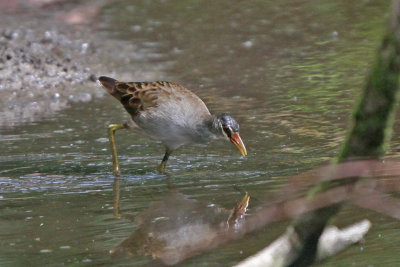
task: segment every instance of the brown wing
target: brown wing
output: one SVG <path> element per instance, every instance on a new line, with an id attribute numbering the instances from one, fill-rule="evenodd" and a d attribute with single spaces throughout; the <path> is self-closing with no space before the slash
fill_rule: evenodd
<path id="1" fill-rule="evenodd" d="M 133 116 L 137 116 L 140 112 L 145 110 L 151 107 L 157 106 L 157 100 L 162 94 L 166 95 L 170 94 L 169 89 L 172 87 L 180 86 L 174 83 L 168 82 L 121 82 L 111 78 L 102 76 L 99 80 L 104 88 L 112 95 L 119 100 L 128 112 Z"/>

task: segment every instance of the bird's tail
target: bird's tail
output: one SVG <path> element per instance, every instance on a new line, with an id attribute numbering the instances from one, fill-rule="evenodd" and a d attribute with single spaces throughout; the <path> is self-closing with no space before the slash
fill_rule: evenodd
<path id="1" fill-rule="evenodd" d="M 121 93 L 117 88 L 116 84 L 118 81 L 112 78 L 104 76 L 102 76 L 98 78 L 98 79 L 105 90 L 110 94 L 119 100 L 121 99 Z"/>

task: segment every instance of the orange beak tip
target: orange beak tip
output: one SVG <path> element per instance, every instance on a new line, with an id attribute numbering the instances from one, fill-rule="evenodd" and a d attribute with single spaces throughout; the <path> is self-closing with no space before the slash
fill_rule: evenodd
<path id="1" fill-rule="evenodd" d="M 240 133 L 233 133 L 231 137 L 231 141 L 236 147 L 238 149 L 242 156 L 246 156 L 247 155 L 247 151 L 245 146 L 239 134 Z"/>

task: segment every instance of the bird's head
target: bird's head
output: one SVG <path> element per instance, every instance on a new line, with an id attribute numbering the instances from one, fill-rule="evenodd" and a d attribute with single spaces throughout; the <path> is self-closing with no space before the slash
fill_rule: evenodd
<path id="1" fill-rule="evenodd" d="M 216 116 L 216 126 L 218 129 L 219 134 L 226 138 L 227 139 L 234 144 L 239 151 L 243 156 L 247 155 L 247 151 L 244 144 L 241 139 L 240 135 L 239 134 L 239 125 L 235 119 L 231 116 L 229 114 L 223 113 Z"/>

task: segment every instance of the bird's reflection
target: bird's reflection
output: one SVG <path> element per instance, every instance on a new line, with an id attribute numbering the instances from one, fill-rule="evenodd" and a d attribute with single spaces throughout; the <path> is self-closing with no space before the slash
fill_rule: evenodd
<path id="1" fill-rule="evenodd" d="M 250 198 L 247 193 L 232 209 L 226 209 L 210 203 L 205 203 L 192 199 L 176 190 L 172 190 L 163 198 L 150 204 L 148 209 L 135 216 L 123 214 L 120 211 L 119 203 L 120 197 L 119 182 L 118 178 L 115 178 L 114 187 L 114 215 L 119 218 L 126 218 L 131 220 L 138 226 L 137 230 L 120 244 L 111 250 L 110 253 L 112 257 L 142 255 L 160 259 L 167 264 L 174 264 L 211 246 L 221 231 L 233 230 L 239 230 L 244 221 L 244 217 Z"/>

